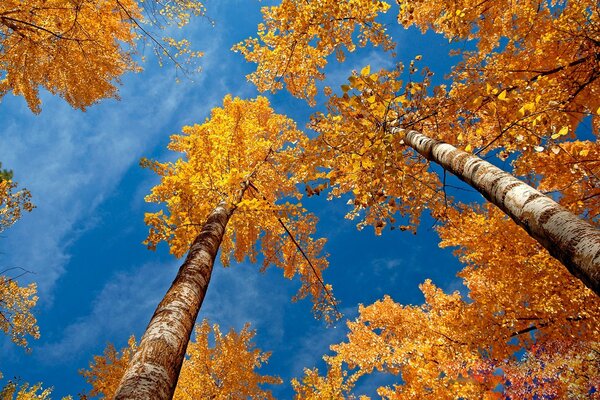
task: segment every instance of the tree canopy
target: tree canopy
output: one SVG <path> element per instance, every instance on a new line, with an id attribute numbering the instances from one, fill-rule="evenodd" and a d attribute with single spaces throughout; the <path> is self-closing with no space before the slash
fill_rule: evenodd
<path id="1" fill-rule="evenodd" d="M 222 334 L 217 324 L 211 325 L 205 320 L 196 326 L 194 339 L 190 341 L 177 388 L 173 399 L 182 400 L 203 398 L 222 399 L 228 398 L 239 399 L 272 399 L 271 391 L 263 389 L 263 385 L 282 383 L 278 377 L 260 374 L 258 370 L 268 360 L 270 353 L 259 350 L 252 341 L 256 333 L 247 325 L 238 333 L 232 329 L 226 335 Z M 79 371 L 92 386 L 87 396 L 101 396 L 108 399 L 113 398 L 119 382 L 136 348 L 135 338 L 131 337 L 127 347 L 118 352 L 111 343 L 107 347 L 102 356 L 95 356 L 88 369 Z"/>
<path id="2" fill-rule="evenodd" d="M 202 124 L 186 125 L 181 134 L 172 136 L 167 149 L 180 153 L 166 162 L 141 160 L 160 180 L 145 199 L 156 206 L 144 216 L 149 229 L 145 244 L 153 250 L 164 246 L 177 258 L 188 255 L 172 287 L 186 279 L 202 281 L 202 288 L 168 292 L 152 318 L 169 322 L 166 329 L 146 329 L 160 345 L 145 351 L 146 336 L 119 352 L 111 345 L 82 374 L 93 387 L 89 395 L 111 397 L 126 379 L 136 380 L 135 362 L 165 357 L 179 324 L 188 323 L 190 332 L 206 291 L 218 248 L 222 265 L 244 262 L 280 267 L 285 278 L 300 277 L 297 298 L 312 297 L 316 315 L 338 316 L 336 303 L 322 273 L 328 265 L 324 238 L 317 238 L 316 216 L 302 197 L 323 195 L 332 203 L 323 213 L 341 210 L 361 228 L 372 227 L 376 235 L 419 235 L 421 221 L 434 219 L 440 248 L 452 248 L 461 265 L 461 290 L 448 290 L 429 278 L 421 282 L 422 304 L 402 304 L 389 295 L 358 307 L 358 315 L 347 323 L 347 335 L 324 356 L 325 370 L 310 366 L 291 383 L 298 399 L 368 398 L 360 384 L 370 379 L 381 398 L 594 398 L 600 396 L 600 276 L 598 135 L 600 126 L 600 6 L 596 1 L 466 1 L 399 0 L 394 4 L 378 0 L 284 0 L 263 8 L 256 35 L 234 45 L 232 49 L 257 66 L 247 77 L 260 92 L 271 91 L 273 102 L 262 96 L 246 101 L 228 94 Z M 158 41 L 143 27 L 165 20 L 181 25 L 205 11 L 198 2 L 146 3 L 83 0 L 63 7 L 44 0 L 41 4 L 1 6 L 0 93 L 23 95 L 34 112 L 39 112 L 39 86 L 63 97 L 74 107 L 84 109 L 100 99 L 114 96 L 119 76 L 139 68 L 136 58 L 137 39 L 146 35 L 162 56 L 176 58 L 164 45 L 191 57 L 187 40 Z M 196 328 L 196 340 L 189 345 L 175 394 L 176 398 L 273 398 L 268 387 L 281 379 L 255 372 L 269 356 L 253 346 L 250 328 L 224 335 L 206 322 Z M 448 76 L 440 77 L 424 56 L 405 57 L 389 26 L 389 14 L 404 28 L 437 35 L 454 44 L 454 63 Z M 0 326 L 18 345 L 39 334 L 30 309 L 36 303 L 35 287 L 20 288 L 7 279 L 6 299 L 20 293 L 7 309 L 18 309 L 17 317 Z M 31 205 L 27 191 L 11 194 L 15 184 L 4 178 L 6 212 L 0 213 L 3 228 L 12 225 Z M 283 88 L 301 104 L 312 114 L 304 133 L 290 116 L 278 113 Z M 380 61 L 365 58 L 332 76 L 329 69 L 363 47 L 376 50 Z M 482 193 L 487 200 L 470 201 L 450 187 L 451 173 Z M 360 281 L 374 270 L 364 267 L 352 291 L 371 291 Z M 211 262 L 190 272 L 184 268 L 199 256 Z M 184 317 L 167 320 L 167 315 L 177 308 Z M 563 248 L 576 249 L 575 256 L 564 257 Z M 343 266 L 335 265 L 328 273 L 343 274 Z M 192 308 L 186 304 L 191 297 L 200 299 Z M 212 225 L 218 225 L 219 234 L 210 236 Z M 22 390 L 42 390 L 40 386 L 24 386 Z"/>
<path id="3" fill-rule="evenodd" d="M 19 0 L 6 0 L 0 6 L 0 99 L 9 92 L 25 98 L 30 109 L 35 113 L 41 112 L 40 87 L 63 98 L 73 107 L 83 110 L 102 99 L 117 97 L 117 86 L 124 73 L 141 69 L 135 57 L 139 54 L 140 38 L 151 42 L 159 59 L 170 58 L 180 66 L 203 54 L 190 49 L 188 40 L 177 40 L 170 36 L 158 37 L 156 28 L 167 25 L 185 26 L 192 16 L 204 15 L 205 10 L 203 4 L 194 0 L 178 0 L 164 3 L 159 1 L 138 2 L 134 0 L 37 0 L 24 2 Z M 176 61 L 180 57 L 184 58 L 183 62 Z"/>

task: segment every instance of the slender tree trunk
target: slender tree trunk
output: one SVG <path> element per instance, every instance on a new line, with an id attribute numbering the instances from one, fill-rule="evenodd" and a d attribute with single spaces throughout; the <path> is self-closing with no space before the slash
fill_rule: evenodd
<path id="1" fill-rule="evenodd" d="M 600 231 L 543 194 L 518 179 L 476 156 L 458 149 L 448 144 L 430 138 L 416 131 L 409 131 L 399 128 L 393 128 L 392 132 L 399 134 L 405 133 L 404 143 L 411 147 L 427 159 L 440 165 L 477 190 L 488 200 L 500 208 L 542 245 L 557 259 L 567 267 L 569 271 L 597 294 L 600 295 Z"/>
<path id="2" fill-rule="evenodd" d="M 119 400 L 128 399 L 169 399 L 173 397 L 185 353 L 195 321 L 207 290 L 216 256 L 232 211 L 221 202 L 209 216 L 201 231 L 191 246 L 189 252 L 174 281 L 156 310 L 141 340 L 140 344 L 121 381 L 114 398 Z"/>

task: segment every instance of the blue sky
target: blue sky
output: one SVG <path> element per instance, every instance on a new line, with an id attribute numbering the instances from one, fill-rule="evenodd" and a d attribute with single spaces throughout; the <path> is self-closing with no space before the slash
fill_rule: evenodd
<path id="1" fill-rule="evenodd" d="M 227 93 L 247 99 L 258 94 L 244 76 L 255 68 L 229 49 L 232 45 L 253 34 L 260 19 L 259 7 L 265 2 L 233 0 L 206 2 L 210 17 L 217 23 L 213 28 L 206 20 L 195 21 L 185 32 L 199 50 L 203 50 L 202 73 L 178 84 L 172 66 L 158 67 L 151 56 L 142 73 L 125 75 L 120 92 L 121 100 L 105 100 L 83 112 L 71 109 L 63 100 L 44 93 L 41 115 L 31 114 L 23 99 L 8 95 L 0 103 L 1 136 L 0 157 L 4 167 L 14 170 L 14 179 L 31 191 L 37 208 L 6 232 L 0 241 L 3 267 L 22 267 L 34 272 L 21 280 L 38 282 L 40 299 L 36 310 L 42 337 L 32 342 L 30 355 L 3 338 L 0 342 L 0 369 L 7 378 L 16 377 L 54 387 L 54 397 L 83 392 L 89 389 L 78 372 L 110 342 L 122 348 L 131 334 L 140 337 L 156 305 L 174 277 L 181 261 L 170 256 L 165 245 L 152 253 L 141 244 L 147 234 L 142 215 L 153 208 L 142 200 L 157 181 L 151 172 L 137 166 L 141 156 L 163 160 L 174 158 L 166 149 L 170 133 L 178 133 L 183 125 L 202 122 Z M 380 238 L 369 228 L 357 232 L 355 222 L 343 219 L 348 207 L 343 199 L 327 203 L 323 198 L 307 199 L 308 208 L 319 216 L 318 234 L 328 238 L 327 251 L 330 255 L 330 267 L 324 278 L 331 283 L 347 319 L 356 317 L 358 303 L 368 304 L 387 294 L 403 304 L 419 304 L 423 300 L 417 286 L 427 278 L 448 291 L 461 288 L 455 273 L 461 268 L 448 249 L 438 249 L 432 219 L 425 218 L 416 236 L 406 232 L 386 230 Z M 281 376 L 285 384 L 272 388 L 277 398 L 292 398 L 289 379 L 300 376 L 304 367 L 322 366 L 321 358 L 331 344 L 342 341 L 346 332 L 343 320 L 331 329 L 312 318 L 309 301 L 290 303 L 300 283 L 284 279 L 280 270 L 272 269 L 261 275 L 257 266 L 244 263 L 227 268 L 216 268 L 200 316 L 220 324 L 223 331 L 250 323 L 257 330 L 256 343 L 264 350 L 272 351 L 272 357 L 264 372 Z M 450 70 L 447 40 L 398 27 L 394 21 L 395 5 L 388 16 L 391 32 L 397 42 L 398 60 L 408 61 L 419 53 L 440 78 Z M 346 63 L 329 65 L 327 84 L 335 88 L 344 83 L 351 70 L 370 64 L 374 68 L 393 65 L 391 60 L 377 49 L 367 48 L 348 55 Z M 293 118 L 303 127 L 311 113 L 320 108 L 323 98 L 314 110 L 283 92 L 276 95 L 267 94 L 276 110 Z M 382 377 L 377 376 L 360 382 L 358 391 L 371 394 Z"/>

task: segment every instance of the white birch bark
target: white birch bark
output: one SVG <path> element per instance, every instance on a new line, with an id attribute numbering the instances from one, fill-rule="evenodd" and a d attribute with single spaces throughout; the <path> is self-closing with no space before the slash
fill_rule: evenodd
<path id="1" fill-rule="evenodd" d="M 399 128 L 392 128 L 392 132 L 402 137 L 405 143 L 427 159 L 438 164 L 477 190 L 488 200 L 500 208 L 542 245 L 557 259 L 566 266 L 572 274 L 582 280 L 585 285 L 600 296 L 600 231 L 593 226 L 561 206 L 550 198 L 520 180 L 478 157 L 447 144 L 430 138 L 416 131 L 410 131 Z"/>
<path id="2" fill-rule="evenodd" d="M 207 290 L 216 256 L 232 211 L 220 203 L 209 216 L 201 231 L 190 248 L 189 252 L 174 281 L 156 310 L 124 375 L 113 399 L 124 400 L 172 399 L 192 330 Z"/>

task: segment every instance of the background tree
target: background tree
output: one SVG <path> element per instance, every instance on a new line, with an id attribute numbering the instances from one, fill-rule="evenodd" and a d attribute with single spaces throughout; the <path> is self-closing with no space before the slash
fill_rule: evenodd
<path id="1" fill-rule="evenodd" d="M 40 335 L 36 319 L 31 310 L 36 304 L 38 299 L 36 285 L 32 283 L 26 286 L 20 286 L 17 281 L 19 277 L 28 272 L 21 268 L 9 267 L 0 272 L 0 330 L 9 336 L 12 342 L 23 347 L 27 346 L 27 336 L 37 339 Z M 21 216 L 23 211 L 31 211 L 34 207 L 30 200 L 30 193 L 25 189 L 14 191 L 17 186 L 12 180 L 12 171 L 4 169 L 0 171 L 0 234 L 15 223 Z M 22 275 L 12 277 L 8 274 L 15 271 L 23 271 Z M 9 386 L 16 390 L 16 386 L 8 384 L 3 390 L 8 390 Z M 27 391 L 27 387 L 21 389 Z"/>
<path id="2" fill-rule="evenodd" d="M 150 227 L 147 243 L 151 249 L 164 240 L 169 244 L 171 253 L 181 257 L 189 248 L 189 253 L 175 280 L 156 310 L 117 391 L 116 398 L 138 398 L 151 395 L 155 398 L 170 398 L 173 394 L 192 328 L 207 289 L 216 255 L 220 247 L 222 263 L 227 266 L 232 255 L 238 262 L 247 257 L 255 263 L 261 250 L 264 269 L 271 264 L 282 268 L 287 279 L 300 274 L 302 285 L 296 298 L 302 298 L 310 294 L 314 302 L 314 311 L 328 319 L 336 311 L 330 288 L 323 283 L 322 272 L 327 266 L 327 260 L 320 254 L 325 240 L 312 238 L 317 220 L 302 207 L 297 185 L 304 177 L 298 175 L 301 150 L 307 139 L 289 118 L 274 113 L 265 97 L 247 101 L 228 97 L 224 98 L 223 107 L 213 109 L 211 116 L 204 124 L 183 128 L 183 135 L 173 136 L 169 149 L 186 154 L 184 158 L 172 163 L 144 162 L 162 178 L 146 200 L 166 205 L 167 214 L 163 210 L 146 215 L 146 222 Z"/>
<path id="3" fill-rule="evenodd" d="M 30 385 L 26 383 L 20 384 L 20 385 L 14 382 L 10 382 L 0 390 L 0 398 L 3 400 L 51 400 L 51 389 L 43 389 L 41 384 Z"/>
<path id="4" fill-rule="evenodd" d="M 62 97 L 72 106 L 82 110 L 102 99 L 117 96 L 117 84 L 124 72 L 140 70 L 135 58 L 141 37 L 151 41 L 159 58 L 170 57 L 179 67 L 200 56 L 200 52 L 191 51 L 187 40 L 178 41 L 170 37 L 158 37 L 155 29 L 168 25 L 185 26 L 193 15 L 204 15 L 204 6 L 196 0 L 177 0 L 164 3 L 160 1 L 137 2 L 133 0 L 51 0 L 36 0 L 24 2 L 17 0 L 5 0 L 0 6 L 0 98 L 10 92 L 25 98 L 30 109 L 37 114 L 41 111 L 39 86 Z M 177 61 L 182 56 L 183 62 Z"/>
<path id="5" fill-rule="evenodd" d="M 247 325 L 238 333 L 232 329 L 226 335 L 222 334 L 217 323 L 211 327 L 205 319 L 195 330 L 195 340 L 190 341 L 173 399 L 179 400 L 205 398 L 218 399 L 272 399 L 271 391 L 261 388 L 266 384 L 277 384 L 282 382 L 278 377 L 258 374 L 258 369 L 267 362 L 270 354 L 257 349 L 252 341 L 255 334 Z M 137 348 L 133 336 L 129 341 L 128 346 L 119 352 L 109 343 L 102 356 L 95 356 L 94 361 L 90 363 L 89 369 L 80 372 L 93 387 L 86 396 L 98 396 L 109 399 L 113 398 L 126 367 Z M 214 341 L 214 345 L 209 344 Z"/>

